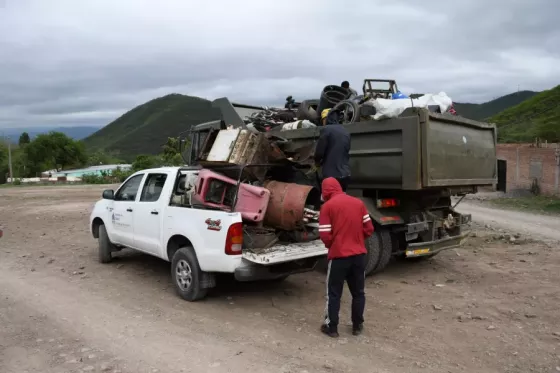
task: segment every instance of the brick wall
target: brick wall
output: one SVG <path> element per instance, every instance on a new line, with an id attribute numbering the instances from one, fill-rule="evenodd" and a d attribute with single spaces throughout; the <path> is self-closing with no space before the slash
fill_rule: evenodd
<path id="1" fill-rule="evenodd" d="M 560 149 L 557 144 L 547 144 L 546 147 L 536 147 L 532 144 L 498 144 L 497 153 L 499 159 L 505 159 L 507 162 L 507 190 L 510 191 L 522 189 L 530 189 L 534 179 L 537 180 L 542 194 L 551 195 L 560 195 L 559 180 L 560 168 L 557 164 L 557 154 L 560 154 Z"/>

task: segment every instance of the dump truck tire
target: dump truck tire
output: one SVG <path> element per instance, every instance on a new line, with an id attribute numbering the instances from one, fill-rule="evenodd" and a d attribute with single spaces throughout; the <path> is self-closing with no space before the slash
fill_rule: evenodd
<path id="1" fill-rule="evenodd" d="M 381 242 L 379 236 L 379 234 L 376 230 L 372 235 L 365 240 L 365 245 L 367 250 L 366 259 L 365 271 L 365 275 L 368 276 L 372 274 L 376 268 L 379 262 L 381 251 Z"/>
<path id="2" fill-rule="evenodd" d="M 384 227 L 380 227 L 377 231 L 381 242 L 379 260 L 377 264 L 372 273 L 373 274 L 379 273 L 385 269 L 389 263 L 392 255 L 392 249 L 393 249 L 391 233 Z"/>
<path id="3" fill-rule="evenodd" d="M 320 112 L 319 114 L 316 110 L 319 104 L 319 100 L 303 100 L 297 110 L 296 115 L 298 120 L 309 120 L 313 122 L 319 119 Z"/>

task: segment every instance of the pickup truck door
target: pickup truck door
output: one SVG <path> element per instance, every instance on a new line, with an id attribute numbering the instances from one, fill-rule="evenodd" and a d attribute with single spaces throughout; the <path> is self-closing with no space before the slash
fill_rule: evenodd
<path id="1" fill-rule="evenodd" d="M 133 214 L 139 189 L 145 174 L 136 174 L 125 181 L 117 191 L 112 204 L 112 209 L 109 207 L 109 212 L 111 224 L 110 236 L 113 243 L 117 243 L 129 247 L 134 247 L 133 230 Z"/>
<path id="2" fill-rule="evenodd" d="M 172 188 L 173 178 L 166 173 L 149 173 L 145 179 L 141 190 L 140 197 L 134 209 L 134 247 L 149 254 L 162 257 L 161 237 L 164 207 L 168 205 L 170 193 L 168 191 Z"/>

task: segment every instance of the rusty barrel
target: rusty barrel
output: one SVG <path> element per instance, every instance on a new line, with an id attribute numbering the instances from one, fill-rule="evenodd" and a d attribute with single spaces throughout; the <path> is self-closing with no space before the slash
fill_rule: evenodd
<path id="1" fill-rule="evenodd" d="M 269 190 L 271 194 L 264 219 L 264 224 L 271 227 L 287 230 L 291 230 L 300 226 L 304 216 L 304 211 L 306 204 L 315 204 L 319 202 L 314 199 L 319 199 L 320 195 L 316 188 L 311 186 L 292 183 L 286 183 L 273 180 L 264 183 L 264 187 Z"/>

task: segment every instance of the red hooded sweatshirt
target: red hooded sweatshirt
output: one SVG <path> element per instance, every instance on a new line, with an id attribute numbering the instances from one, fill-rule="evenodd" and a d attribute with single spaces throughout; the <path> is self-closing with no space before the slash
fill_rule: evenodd
<path id="1" fill-rule="evenodd" d="M 363 202 L 357 198 L 348 195 L 343 192 L 339 182 L 334 178 L 330 177 L 323 180 L 322 185 L 322 194 L 325 202 L 321 207 L 319 219 L 319 230 L 320 238 L 328 249 L 328 260 L 342 258 L 367 253 L 364 241 L 368 237 L 373 233 L 374 229 L 370 216 Z"/>

